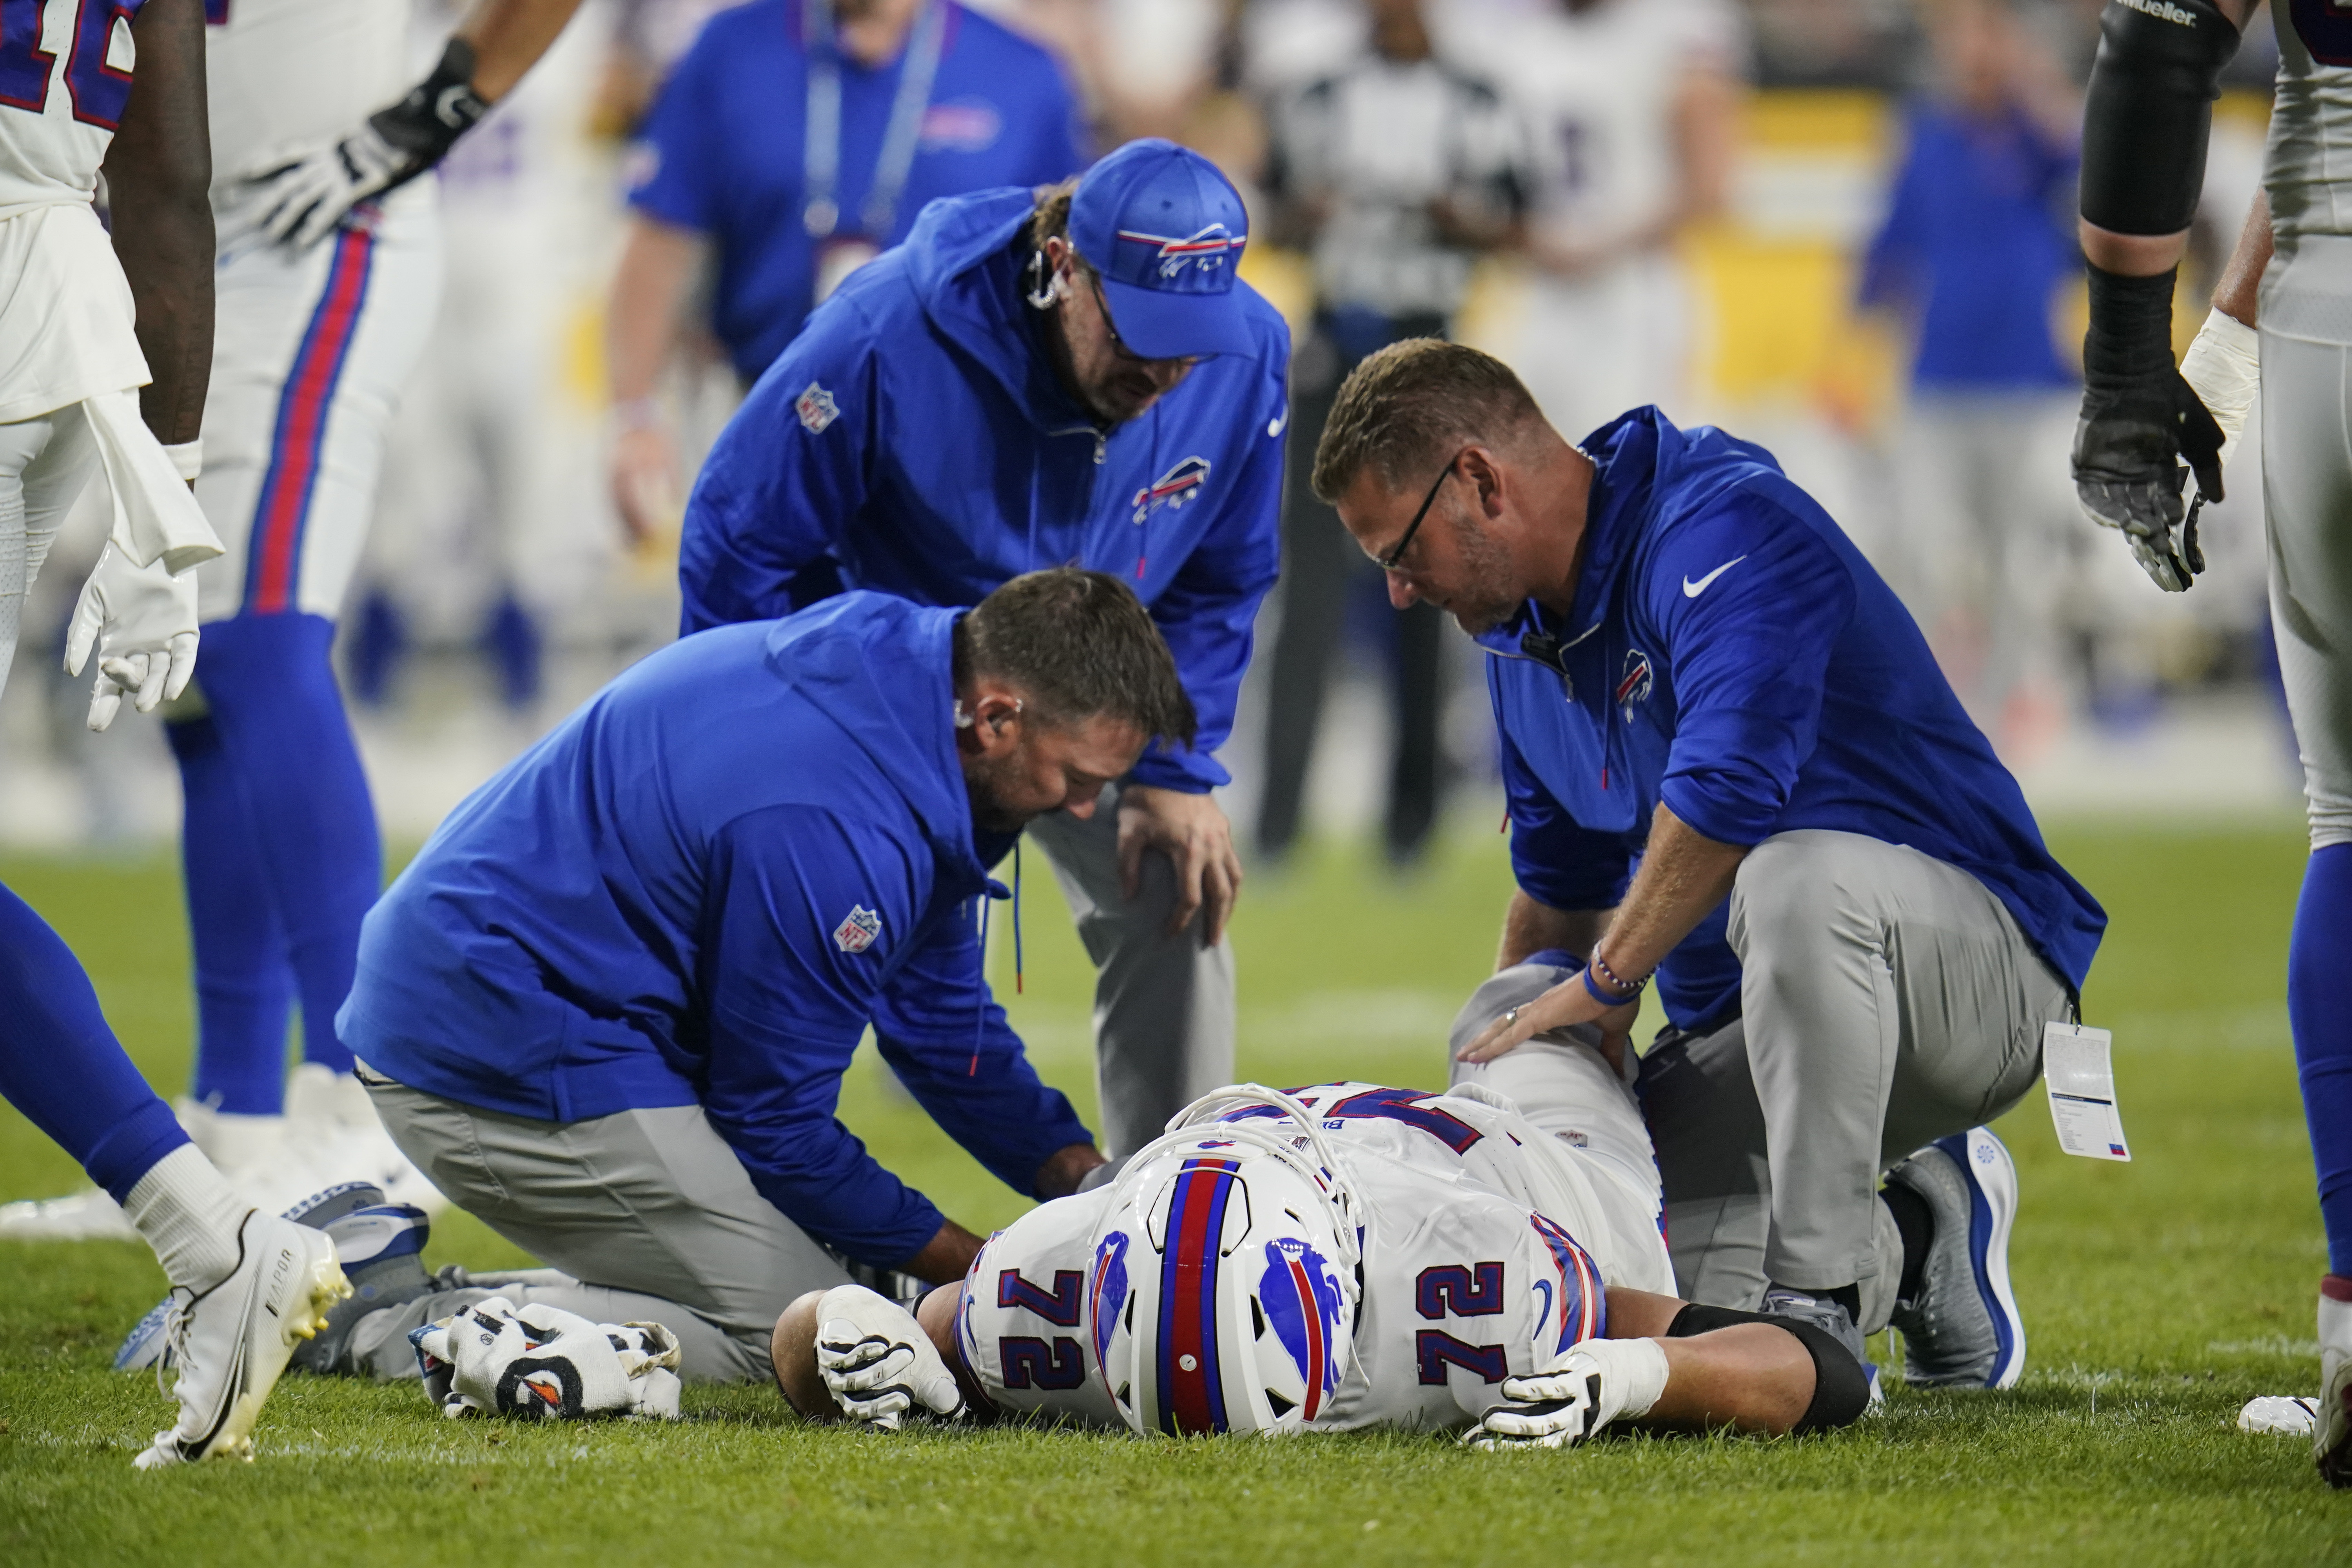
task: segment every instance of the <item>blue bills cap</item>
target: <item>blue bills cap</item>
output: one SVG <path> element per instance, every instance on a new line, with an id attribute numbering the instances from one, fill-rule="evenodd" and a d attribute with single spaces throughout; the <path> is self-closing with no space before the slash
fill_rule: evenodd
<path id="1" fill-rule="evenodd" d="M 1248 353 L 1255 347 L 1236 287 L 1238 267 L 1247 238 L 1247 215 L 1235 189 L 1208 159 L 1162 138 L 1129 142 L 1094 165 L 1081 179 L 1072 201 L 1068 233 L 1078 252 L 1098 270 L 1115 331 L 1127 349 L 1147 359 L 1165 359 Z"/>

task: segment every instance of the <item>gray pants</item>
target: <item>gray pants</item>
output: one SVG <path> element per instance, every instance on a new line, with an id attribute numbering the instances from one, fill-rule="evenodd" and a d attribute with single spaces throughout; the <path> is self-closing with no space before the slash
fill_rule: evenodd
<path id="1" fill-rule="evenodd" d="M 1664 1184 L 1667 1231 L 1679 1289 L 1689 1300 L 1753 1310 L 1769 1282 L 1811 1291 L 1859 1285 L 1865 1332 L 1885 1325 L 1900 1273 L 1900 1237 L 1876 1194 L 1882 1171 L 1927 1142 L 1992 1121 L 2017 1102 L 2039 1078 L 2043 1025 L 2068 1017 L 2071 996 L 1997 899 L 1971 875 L 1912 849 L 1855 835 L 1811 830 L 1778 835 L 1759 845 L 1740 868 L 1729 904 L 1729 942 L 1743 963 L 1742 1017 L 1709 1034 L 1670 1039 L 1644 1058 L 1641 1090 Z"/>
<path id="2" fill-rule="evenodd" d="M 1060 811 L 1032 822 L 1028 833 L 1049 858 L 1076 919 L 1079 935 L 1098 973 L 1094 1012 L 1097 1084 L 1105 1152 L 1115 1159 L 1160 1136 L 1167 1121 L 1192 1100 L 1233 1080 L 1235 1035 L 1234 972 L 1230 940 L 1211 948 L 1202 944 L 1200 919 L 1173 938 L 1163 931 L 1177 900 L 1173 866 L 1161 853 L 1144 856 L 1139 896 L 1131 902 L 1123 899 L 1118 858 L 1118 786 L 1107 786 L 1091 818 L 1082 821 Z"/>
<path id="3" fill-rule="evenodd" d="M 415 1374 L 408 1331 L 494 1295 L 561 1308 L 598 1322 L 656 1321 L 671 1329 L 681 1342 L 681 1376 L 701 1382 L 764 1381 L 772 1375 L 770 1340 L 776 1319 L 794 1297 L 845 1282 L 843 1267 L 757 1192 L 732 1149 L 711 1129 L 699 1106 L 636 1110 L 571 1123 L 543 1121 L 478 1110 L 364 1074 L 373 1103 L 394 1142 L 451 1201 L 553 1268 L 457 1278 L 457 1287 L 367 1316 L 354 1333 L 350 1354 L 356 1369 L 386 1377 Z"/>

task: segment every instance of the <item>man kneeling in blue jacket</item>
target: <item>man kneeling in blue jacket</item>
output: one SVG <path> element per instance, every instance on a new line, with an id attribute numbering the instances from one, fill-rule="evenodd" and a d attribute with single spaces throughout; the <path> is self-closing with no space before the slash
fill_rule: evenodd
<path id="1" fill-rule="evenodd" d="M 1388 577 L 1395 604 L 1426 600 L 1451 613 L 1484 646 L 1508 795 L 1516 879 L 1497 968 L 1527 972 L 1482 993 L 1498 1014 L 1460 1023 L 1461 1063 L 1486 1061 L 1551 1030 L 1597 1023 L 1621 1061 L 1641 991 L 1654 973 L 1673 1034 L 1642 1063 L 1642 1089 L 1665 1184 L 1666 1224 L 1682 1295 L 1705 1303 L 1806 1318 L 1862 1353 L 1862 1336 L 1893 1321 L 1905 1335 L 1911 1383 L 2007 1387 L 2022 1369 L 2024 1341 L 2004 1261 L 2017 1183 L 2005 1150 L 1981 1127 L 2017 1102 L 2039 1077 L 2045 1025 L 2068 1019 L 2105 924 L 2103 911 L 2048 852 L 2019 788 L 1960 706 L 1906 612 L 1831 519 L 1759 447 L 1638 408 L 1571 445 L 1545 421 L 1509 369 L 1474 350 L 1423 339 L 1381 350 L 1344 384 L 1318 448 L 1312 482 Z"/>
<path id="2" fill-rule="evenodd" d="M 725 627 L 671 645 L 626 672 L 456 810 L 366 919 L 355 984 L 338 1021 L 393 1139 L 446 1194 L 555 1269 L 393 1304 L 351 1324 L 341 1368 L 397 1374 L 409 1329 L 493 1294 L 557 1306 L 600 1322 L 657 1321 L 679 1334 L 689 1380 L 765 1380 L 775 1317 L 799 1294 L 846 1280 L 842 1258 L 941 1282 L 960 1278 L 981 1242 L 875 1161 L 835 1116 L 840 1079 L 869 1024 L 883 1057 L 940 1124 L 1003 1182 L 1041 1199 L 1067 1194 L 1103 1160 L 1063 1095 L 1040 1082 L 985 983 L 975 921 L 991 884 L 983 860 L 1042 812 L 1085 814 L 1154 739 L 1188 743 L 1196 721 L 1164 641 L 1132 593 L 1112 576 L 1063 567 L 1014 578 L 967 612 L 856 592 L 782 620 Z"/>

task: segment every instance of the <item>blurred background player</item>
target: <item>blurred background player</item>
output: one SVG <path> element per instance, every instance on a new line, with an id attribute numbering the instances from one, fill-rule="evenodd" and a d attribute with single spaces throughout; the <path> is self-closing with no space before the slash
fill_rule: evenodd
<path id="1" fill-rule="evenodd" d="M 332 1025 L 352 980 L 360 921 L 379 891 L 383 861 L 373 805 L 329 658 L 334 618 L 365 536 L 386 423 L 431 324 L 439 286 L 438 227 L 432 184 L 415 182 L 546 47 L 578 0 L 482 0 L 424 84 L 352 130 L 349 107 L 395 96 L 407 23 L 402 0 L 329 6 L 320 0 L 215 0 L 207 46 L 218 302 L 205 422 L 213 447 L 195 495 L 229 552 L 198 583 L 205 673 L 164 713 L 186 800 L 181 845 L 198 998 L 194 1081 L 180 1112 L 206 1154 L 266 1209 L 278 1210 L 338 1178 L 369 1178 L 403 1201 L 439 1202 L 384 1137 Z M 121 1236 L 126 1222 L 106 1194 L 44 1205 L 51 1235 Z M 289 1009 L 300 1001 L 304 1059 L 289 1080 L 285 1061 Z"/>
<path id="2" fill-rule="evenodd" d="M 614 426 L 613 491 L 625 526 L 642 539 L 674 525 L 682 491 L 677 447 L 655 395 L 700 274 L 709 268 L 709 324 L 746 390 L 797 332 L 809 311 L 857 267 L 906 237 L 928 202 L 997 185 L 1043 185 L 1076 174 L 1087 162 L 1076 103 L 1055 59 L 1043 48 L 953 0 L 758 0 L 712 17 L 661 91 L 645 124 L 629 198 L 633 217 L 614 285 L 607 349 Z"/>
<path id="3" fill-rule="evenodd" d="M 2322 1390 L 2314 1437 L 2317 1467 L 2331 1487 L 2352 1488 L 2352 679 L 2341 646 L 2352 634 L 2352 329 L 2341 303 L 2352 289 L 2352 193 L 2339 172 L 2352 142 L 2352 22 L 2324 6 L 2295 5 L 2279 34 L 2280 61 L 2264 182 L 2197 341 L 2178 370 L 2170 343 L 2174 286 L 2201 185 L 2215 86 L 2254 6 L 2252 0 L 2181 0 L 2159 12 L 2112 0 L 2085 105 L 2080 231 L 2091 282 L 2084 399 L 2073 459 L 2078 494 L 2094 521 L 2117 529 L 2158 586 L 2183 593 L 2205 568 L 2183 482 L 2193 469 L 2200 501 L 2221 497 L 2221 462 L 2261 387 L 2272 616 L 2287 702 L 2303 757 L 2311 848 L 2288 951 L 2287 999 L 2329 1257 L 2316 1305 Z"/>
<path id="4" fill-rule="evenodd" d="M 1688 227 L 1722 208 L 1732 165 L 1743 29 L 1739 12 L 1724 0 L 1563 0 L 1528 16 L 1493 0 L 1463 0 L 1454 24 L 1528 116 L 1536 172 L 1528 251 L 1531 268 L 1511 357 L 1549 419 L 1573 439 L 1634 405 L 1681 405 L 1686 389 L 1696 300 L 1675 247 Z"/>
<path id="5" fill-rule="evenodd" d="M 1898 512 L 1877 563 L 1927 634 L 1972 715 L 2011 758 L 2033 755 L 2063 723 L 2058 630 L 2078 521 L 2054 458 L 2071 435 L 2076 374 L 2059 356 L 2053 327 L 2060 292 L 2080 270 L 2065 207 L 2075 179 L 2080 103 L 2074 86 L 2004 0 L 1941 0 L 1927 13 L 1937 82 L 1905 114 L 1905 147 L 1885 219 L 1864 257 L 1861 301 L 1898 313 L 1911 338 L 1911 390 L 1896 466 Z"/>
<path id="6" fill-rule="evenodd" d="M 95 635 L 101 672 L 89 722 L 102 728 L 127 689 L 145 710 L 187 681 L 196 643 L 193 570 L 221 550 L 183 484 L 197 471 L 212 310 L 212 221 L 207 206 L 200 0 L 152 0 L 125 9 L 58 5 L 29 13 L 47 31 L 0 59 L 0 683 L 17 638 L 17 610 L 66 508 L 101 466 L 112 483 L 115 531 L 82 599 L 90 621 L 68 658 L 78 670 Z M 0 1093 L 79 1162 L 155 1250 L 172 1285 L 170 1335 L 179 1353 L 179 1419 L 134 1460 L 142 1468 L 249 1453 L 253 1424 L 293 1344 L 348 1288 L 326 1237 L 255 1211 L 222 1179 L 133 1067 L 105 1023 L 88 976 L 56 932 L 16 896 L 0 888 Z M 0 1208 L 0 1235 L 40 1234 L 38 1205 Z M 91 205 L 99 174 L 106 175 L 115 243 L 110 248 Z"/>
<path id="7" fill-rule="evenodd" d="M 1351 603 L 1367 609 L 1385 602 L 1379 578 L 1305 479 L 1339 383 L 1361 357 L 1403 337 L 1447 335 L 1480 252 L 1516 239 L 1524 207 L 1525 167 L 1519 127 L 1488 82 L 1439 58 L 1418 0 L 1368 0 L 1369 39 L 1351 60 L 1275 105 L 1266 184 L 1283 238 L 1312 249 L 1315 276 L 1315 321 L 1293 364 L 1279 625 L 1271 663 L 1257 842 L 1261 852 L 1278 858 L 1293 846 L 1333 659 L 1346 645 Z M 1419 604 L 1375 623 L 1393 631 L 1391 680 L 1394 721 L 1384 837 L 1391 862 L 1411 863 L 1423 849 L 1440 808 L 1444 615 Z"/>

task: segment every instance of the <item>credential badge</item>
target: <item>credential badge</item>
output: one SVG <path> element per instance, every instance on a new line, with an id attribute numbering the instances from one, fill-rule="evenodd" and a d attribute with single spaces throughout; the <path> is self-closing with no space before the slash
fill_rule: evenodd
<path id="1" fill-rule="evenodd" d="M 793 405 L 799 423 L 812 435 L 822 433 L 840 415 L 837 404 L 831 393 L 813 381 L 797 398 Z"/>
<path id="2" fill-rule="evenodd" d="M 854 954 L 866 951 L 879 936 L 881 924 L 878 913 L 859 905 L 854 907 L 848 915 L 833 932 L 833 940 L 843 952 Z"/>

